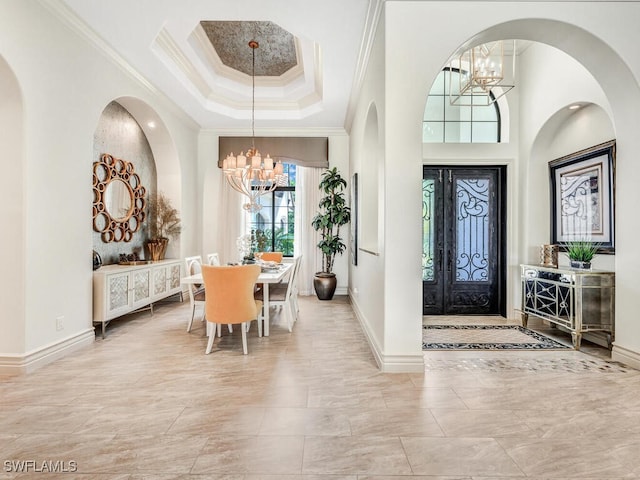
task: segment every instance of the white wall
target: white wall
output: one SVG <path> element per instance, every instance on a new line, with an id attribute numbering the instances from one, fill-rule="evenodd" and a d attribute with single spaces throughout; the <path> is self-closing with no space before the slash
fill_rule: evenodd
<path id="1" fill-rule="evenodd" d="M 5 274 L 0 277 L 0 304 L 2 308 L 0 315 L 0 352 L 15 354 L 23 351 L 25 343 L 25 267 L 23 262 L 25 239 L 25 197 L 26 185 L 23 140 L 23 101 L 18 82 L 10 68 L 4 60 L 0 51 L 0 144 L 4 150 L 0 163 L 3 172 L 0 176 L 0 215 L 4 224 L 0 254 L 0 263 Z"/>
<path id="2" fill-rule="evenodd" d="M 110 101 L 127 96 L 134 97 L 153 107 L 170 133 L 170 139 L 154 147 L 153 135 L 146 134 L 156 158 L 163 158 L 163 152 L 173 149 L 175 166 L 158 171 L 158 187 L 177 197 L 179 209 L 187 211 L 192 206 L 180 201 L 181 188 L 180 179 L 193 178 L 185 163 L 195 157 L 197 145 L 194 124 L 177 114 L 172 104 L 135 80 L 113 61 L 37 2 L 5 0 L 0 18 L 0 54 L 14 72 L 23 95 L 25 154 L 14 159 L 25 171 L 23 192 L 26 209 L 25 238 L 23 250 L 16 250 L 11 236 L 2 235 L 0 251 L 12 250 L 25 273 L 23 309 L 24 317 L 10 320 L 22 325 L 8 331 L 16 338 L 3 337 L 0 346 L 0 367 L 27 369 L 35 363 L 49 360 L 62 351 L 93 341 L 92 312 L 92 271 L 90 259 L 92 247 L 91 204 L 91 169 L 86 165 L 93 152 L 93 137 L 101 112 Z M 57 331 L 55 319 L 63 316 L 64 329 Z M 24 342 L 15 331 L 25 331 Z M 46 352 L 48 359 L 41 358 Z"/>
<path id="3" fill-rule="evenodd" d="M 350 138 L 351 151 L 350 164 L 351 173 L 359 173 L 361 188 L 359 194 L 360 211 L 359 228 L 361 238 L 357 265 L 350 265 L 350 280 L 349 291 L 352 303 L 370 343 L 376 359 L 382 368 L 390 369 L 388 364 L 397 359 L 386 358 L 384 296 L 385 285 L 384 262 L 384 203 L 385 193 L 384 187 L 385 137 L 385 84 L 384 80 L 385 58 L 385 32 L 384 19 L 380 20 L 371 49 L 371 53 L 361 88 L 361 96 L 363 100 L 359 104 L 353 120 Z M 377 193 L 372 200 L 368 194 L 371 188 L 377 188 Z M 373 201 L 377 204 L 365 206 Z M 375 122 L 371 119 L 375 114 Z"/>

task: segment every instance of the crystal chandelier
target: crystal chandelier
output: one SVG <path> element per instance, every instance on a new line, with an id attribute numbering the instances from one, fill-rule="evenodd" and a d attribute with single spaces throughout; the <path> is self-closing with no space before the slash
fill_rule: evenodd
<path id="1" fill-rule="evenodd" d="M 465 51 L 449 63 L 450 70 L 459 72 L 459 75 L 452 75 L 449 84 L 449 96 L 451 105 L 470 106 L 489 106 L 515 86 L 504 84 L 508 66 L 505 62 L 505 42 L 501 40 L 494 42 L 479 45 Z M 512 58 L 510 75 L 512 79 L 515 68 L 515 41 L 513 41 L 514 49 Z"/>
<path id="2" fill-rule="evenodd" d="M 259 201 L 259 197 L 274 190 L 278 185 L 282 185 L 286 180 L 283 170 L 283 165 L 279 161 L 274 165 L 273 159 L 268 155 L 263 159 L 255 146 L 255 51 L 259 46 L 257 41 L 251 40 L 248 44 L 252 51 L 252 145 L 247 151 L 246 156 L 243 151 L 237 157 L 231 152 L 223 161 L 223 171 L 229 185 L 238 192 L 247 196 L 250 201 L 242 205 L 244 209 L 252 213 L 259 211 L 262 207 Z"/>

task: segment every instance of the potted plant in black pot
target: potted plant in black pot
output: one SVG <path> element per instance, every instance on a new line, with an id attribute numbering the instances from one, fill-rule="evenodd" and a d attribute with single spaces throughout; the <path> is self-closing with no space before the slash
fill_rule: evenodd
<path id="1" fill-rule="evenodd" d="M 324 172 L 318 187 L 325 194 L 319 202 L 319 211 L 312 221 L 312 226 L 315 230 L 320 232 L 321 239 L 317 246 L 322 252 L 322 271 L 316 273 L 314 277 L 314 287 L 319 300 L 331 300 L 335 292 L 337 281 L 333 268 L 336 255 L 343 253 L 347 247 L 340 236 L 340 227 L 350 222 L 350 208 L 346 203 L 344 191 L 348 183 L 341 176 L 335 167 Z"/>

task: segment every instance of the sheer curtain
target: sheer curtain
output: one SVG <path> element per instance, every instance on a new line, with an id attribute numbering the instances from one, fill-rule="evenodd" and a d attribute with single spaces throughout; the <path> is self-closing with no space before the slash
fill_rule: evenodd
<path id="1" fill-rule="evenodd" d="M 294 255 L 303 255 L 298 276 L 298 286 L 300 295 L 314 295 L 313 277 L 322 267 L 321 255 L 317 245 L 320 240 L 319 232 L 315 231 L 311 226 L 311 222 L 318 210 L 318 204 L 322 195 L 318 187 L 324 168 L 308 167 L 297 166 L 295 223 L 294 248 Z"/>
<path id="2" fill-rule="evenodd" d="M 217 244 L 222 246 L 219 252 L 221 262 L 223 265 L 230 262 L 236 262 L 240 260 L 240 255 L 237 248 L 236 242 L 238 237 L 244 233 L 245 225 L 245 217 L 242 204 L 247 198 L 235 191 L 228 185 L 224 175 L 220 175 L 219 192 L 219 200 L 220 210 L 218 213 L 218 218 L 221 223 L 218 229 L 218 240 Z"/>

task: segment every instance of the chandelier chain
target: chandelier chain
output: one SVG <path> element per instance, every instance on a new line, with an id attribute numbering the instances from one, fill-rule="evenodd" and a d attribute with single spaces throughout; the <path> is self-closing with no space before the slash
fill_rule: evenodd
<path id="1" fill-rule="evenodd" d="M 232 153 L 223 160 L 223 170 L 228 184 L 236 191 L 248 197 L 249 202 L 244 204 L 243 208 L 249 212 L 255 213 L 261 209 L 259 197 L 274 190 L 279 185 L 286 181 L 286 176 L 283 171 L 283 165 L 279 160 L 275 165 L 273 159 L 268 155 L 263 159 L 255 146 L 255 50 L 260 46 L 256 40 L 251 40 L 248 44 L 252 51 L 252 95 L 251 122 L 252 144 L 246 155 L 242 152 L 237 157 Z"/>

